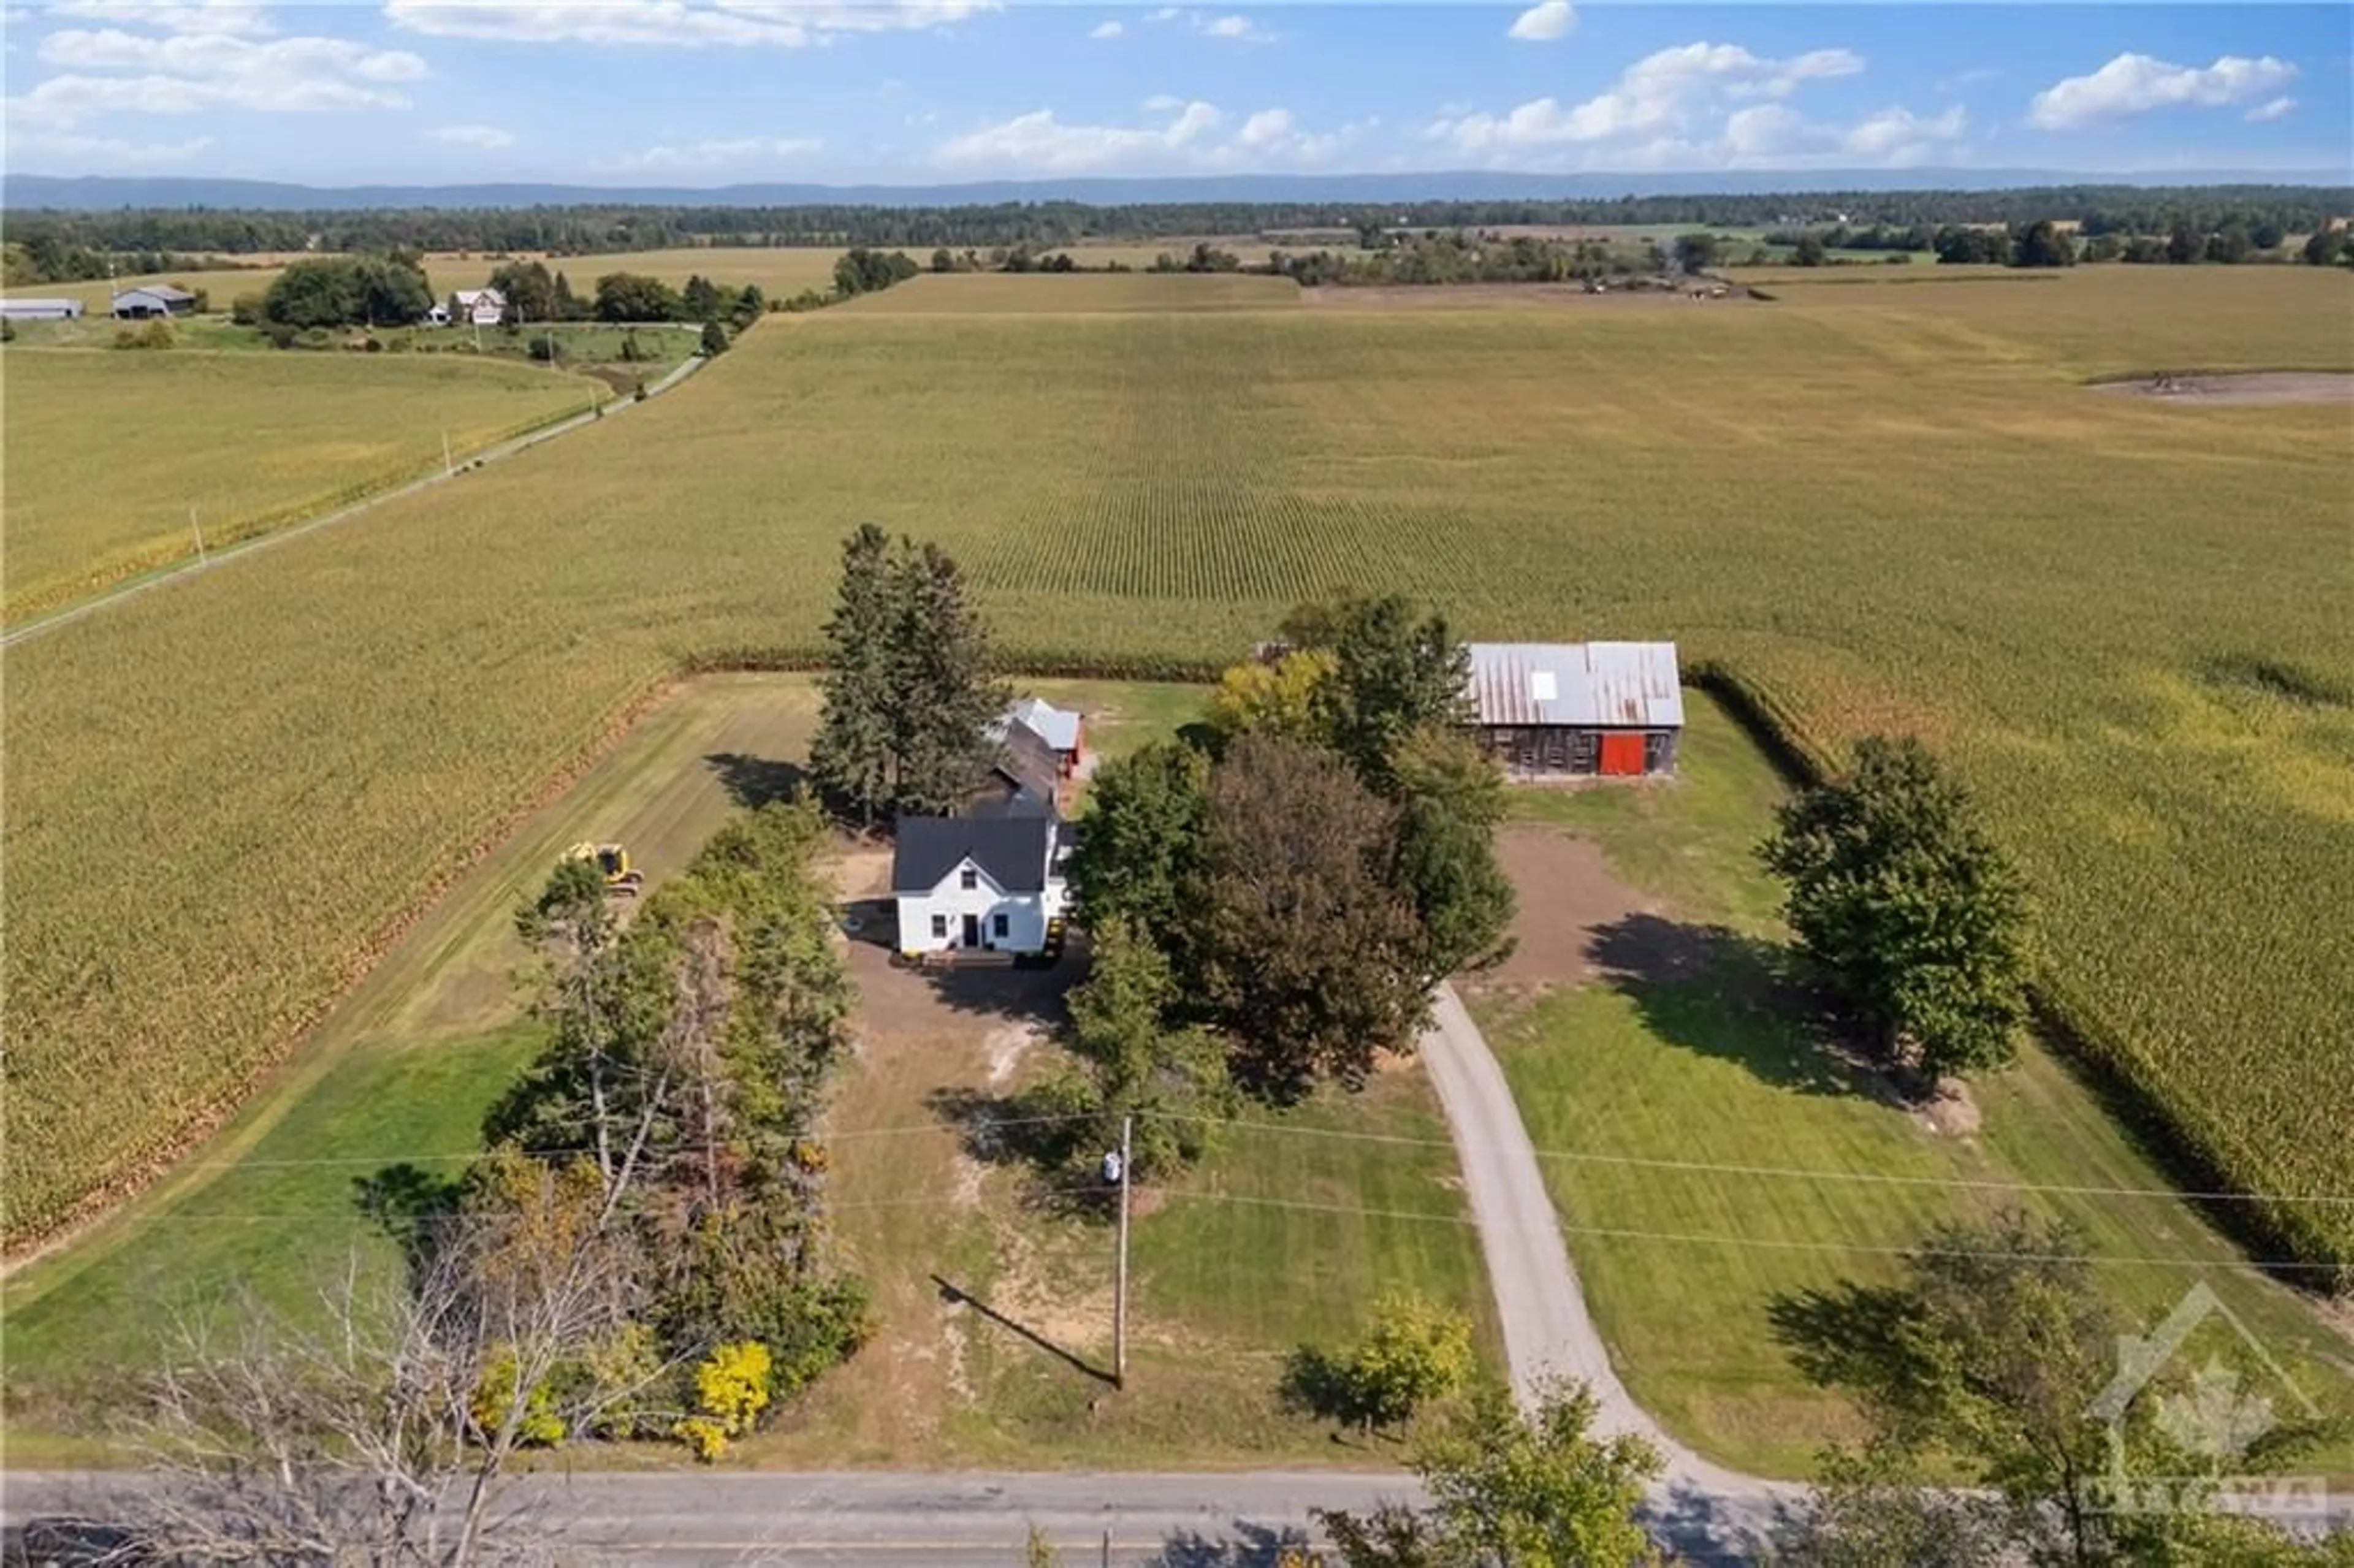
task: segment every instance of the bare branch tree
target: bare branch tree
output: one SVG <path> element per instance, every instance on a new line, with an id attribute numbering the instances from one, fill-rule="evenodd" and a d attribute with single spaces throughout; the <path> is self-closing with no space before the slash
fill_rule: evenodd
<path id="1" fill-rule="evenodd" d="M 607 1387 L 572 1374 L 588 1351 L 626 1321 L 631 1270 L 613 1232 L 597 1222 L 602 1192 L 586 1167 L 578 1179 L 515 1160 L 497 1201 L 451 1220 L 421 1272 L 403 1281 L 354 1265 L 321 1298 L 323 1311 L 299 1323 L 245 1301 L 237 1311 L 185 1325 L 181 1345 L 151 1381 L 125 1435 L 147 1475 L 113 1510 L 145 1551 L 166 1561 L 443 1568 L 551 1563 L 557 1532 L 508 1483 L 521 1449 L 595 1423 L 601 1409 L 635 1398 L 668 1369 L 651 1368 L 630 1386 Z"/>

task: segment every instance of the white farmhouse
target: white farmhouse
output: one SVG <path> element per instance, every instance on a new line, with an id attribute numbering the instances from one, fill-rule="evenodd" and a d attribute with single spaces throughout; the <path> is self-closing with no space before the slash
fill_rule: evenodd
<path id="1" fill-rule="evenodd" d="M 1048 810 L 955 817 L 901 817 L 897 822 L 892 883 L 898 920 L 898 948 L 907 955 L 983 950 L 1027 956 L 1046 951 L 1065 913 L 1068 895 L 1063 867 L 1072 830 Z"/>
<path id="2" fill-rule="evenodd" d="M 479 290 L 455 291 L 451 297 L 451 319 L 469 322 L 475 325 L 498 325 L 504 321 L 507 307 L 507 301 L 501 291 L 488 287 Z"/>

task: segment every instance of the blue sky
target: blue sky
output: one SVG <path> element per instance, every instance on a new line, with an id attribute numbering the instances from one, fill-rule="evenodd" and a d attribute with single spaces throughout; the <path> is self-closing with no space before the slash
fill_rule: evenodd
<path id="1" fill-rule="evenodd" d="M 408 0 L 300 5 L 254 0 L 59 0 L 5 8 L 6 167 L 25 174 L 181 173 L 332 184 L 537 181 L 705 186 L 756 180 L 928 184 L 1002 177 L 1489 168 L 1553 172 L 1968 166 L 2110 172 L 2220 168 L 2346 172 L 2354 162 L 2354 10 L 2341 5 L 1246 5 L 1091 6 L 929 0 L 771 4 L 762 0 Z"/>

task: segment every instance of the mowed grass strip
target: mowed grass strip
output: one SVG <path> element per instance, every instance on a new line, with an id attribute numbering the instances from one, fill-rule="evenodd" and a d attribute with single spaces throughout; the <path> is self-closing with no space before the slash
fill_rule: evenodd
<path id="1" fill-rule="evenodd" d="M 853 307 L 768 324 L 674 394 L 581 438 L 80 624 L 11 653 L 6 915 L 11 938 L 12 1236 L 40 1225 L 241 1089 L 473 842 L 680 659 L 807 656 L 828 608 L 840 535 L 861 519 L 939 540 L 970 567 L 1009 652 L 1044 663 L 1230 660 L 1301 597 L 1346 587 L 1422 593 L 1479 638 L 1668 637 L 1755 680 L 1820 745 L 1885 727 L 1924 732 L 1973 784 L 2034 885 L 2053 980 L 2113 1031 L 2131 1070 L 2246 1186 L 2306 1196 L 2354 1191 L 2354 1086 L 2342 1025 L 2354 941 L 2334 890 L 2354 883 L 2354 659 L 2319 563 L 2341 560 L 2349 455 L 2343 406 L 2223 408 L 2084 392 L 2082 377 L 2158 367 L 2354 364 L 2340 334 L 2348 280 L 2303 269 L 2077 270 L 2051 285 L 1829 289 L 1767 305 L 1681 310 L 888 315 Z M 91 1079 L 141 1082 L 136 1107 L 92 1100 Z"/>
<path id="2" fill-rule="evenodd" d="M 1935 1223 L 2018 1208 L 2073 1222 L 2088 1253 L 2109 1261 L 2096 1274 L 2135 1332 L 2147 1331 L 2194 1284 L 2208 1284 L 2286 1371 L 2296 1390 L 2326 1410 L 2354 1411 L 2354 1366 L 2348 1341 L 2286 1287 L 2233 1264 L 2240 1254 L 2183 1200 L 2116 1194 L 2168 1189 L 2168 1180 L 2044 1048 L 2031 1046 L 2015 1068 L 1973 1084 L 1980 1127 L 1935 1130 L 1825 1055 L 1808 1026 L 1759 973 L 1784 938 L 1774 918 L 1776 891 L 1750 853 L 1769 829 L 1780 786 L 1767 762 L 1712 702 L 1692 695 L 1679 781 L 1659 787 L 1519 793 L 1518 813 L 1604 845 L 1611 869 L 1659 913 L 1635 917 L 1650 933 L 1673 927 L 1689 969 L 1648 970 L 1619 964 L 1578 986 L 1527 998 L 1494 990 L 1474 996 L 1536 1146 L 1599 1327 L 1633 1394 L 1681 1437 L 1718 1459 L 1773 1475 L 1805 1476 L 1826 1439 L 1860 1436 L 1844 1399 L 1806 1384 L 1771 1330 L 1772 1304 L 1851 1279 L 1893 1280 L 1896 1257 Z M 2298 1463 L 2321 1473 L 2354 1474 L 2354 1443 L 2342 1439 Z"/>
<path id="3" fill-rule="evenodd" d="M 196 554 L 191 514 L 208 548 L 230 544 L 440 467 L 445 446 L 458 457 L 609 396 L 587 379 L 515 365 L 379 355 L 204 353 L 176 349 L 148 352 L 9 351 L 5 365 L 5 610 L 8 620 L 87 593 L 120 577 Z"/>

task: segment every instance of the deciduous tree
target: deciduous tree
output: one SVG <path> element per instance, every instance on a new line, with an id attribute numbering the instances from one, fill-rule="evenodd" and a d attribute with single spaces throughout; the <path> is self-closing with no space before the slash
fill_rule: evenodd
<path id="1" fill-rule="evenodd" d="M 1424 1510 L 1387 1504 L 1368 1517 L 1321 1509 L 1315 1513 L 1347 1568 L 1596 1568 L 1659 1561 L 1638 1517 L 1648 1485 L 1663 1468 L 1658 1453 L 1638 1436 L 1600 1437 L 1593 1432 L 1599 1406 L 1583 1385 L 1557 1382 L 1545 1388 L 1533 1413 L 1522 1414 L 1501 1388 L 1481 1390 L 1464 1416 L 1424 1441 L 1412 1463 L 1432 1501 Z"/>
<path id="2" fill-rule="evenodd" d="M 1498 961 L 1510 951 L 1509 929 L 1516 906 L 1515 891 L 1494 850 L 1494 832 L 1506 812 L 1502 773 L 1467 735 L 1455 728 L 1425 726 L 1405 741 L 1392 768 L 1399 806 L 1392 881 L 1415 911 L 1422 931 L 1420 973 L 1429 984 L 1461 970 Z"/>
<path id="3" fill-rule="evenodd" d="M 1265 734 L 1310 744 L 1325 744 L 1329 738 L 1318 701 L 1318 690 L 1332 673 L 1336 661 L 1326 650 L 1300 648 L 1285 653 L 1271 663 L 1252 662 L 1225 670 L 1208 702 L 1206 723 L 1222 742 L 1245 733 Z"/>
<path id="4" fill-rule="evenodd" d="M 1160 741 L 1102 764 L 1090 782 L 1081 832 L 1066 867 L 1077 915 L 1091 929 L 1119 919 L 1172 953 L 1182 947 L 1192 917 L 1187 893 L 1200 863 L 1207 816 L 1209 764 L 1203 753 L 1179 741 Z"/>
<path id="5" fill-rule="evenodd" d="M 1786 914 L 1802 951 L 1875 1034 L 1882 1054 L 1932 1076 L 1999 1066 L 2010 1060 L 2026 1011 L 2028 918 L 2021 885 L 1976 819 L 1964 792 L 1916 740 L 1871 737 L 1861 743 L 1848 776 L 1803 792 L 1780 809 L 1776 832 L 1759 850 L 1766 865 L 1787 883 Z"/>
<path id="6" fill-rule="evenodd" d="M 1386 795 L 1392 789 L 1394 755 L 1408 736 L 1424 726 L 1458 725 L 1468 715 L 1469 654 L 1437 612 L 1417 617 L 1414 605 L 1401 595 L 1347 600 L 1328 610 L 1297 610 L 1287 624 L 1330 639 L 1312 644 L 1329 652 L 1334 668 L 1315 688 L 1318 715 L 1334 747 L 1354 765 L 1368 786 Z"/>
<path id="7" fill-rule="evenodd" d="M 1086 1099 L 1095 1112 L 1087 1146 L 1113 1147 L 1124 1118 L 1133 1118 L 1132 1172 L 1140 1178 L 1168 1171 L 1198 1159 L 1210 1143 L 1216 1121 L 1229 1110 L 1229 1086 L 1222 1044 L 1200 1028 L 1172 1026 L 1170 1016 L 1176 993 L 1169 960 L 1123 919 L 1114 916 L 1092 928 L 1089 979 L 1070 992 L 1070 1051 L 1084 1064 Z"/>
<path id="8" fill-rule="evenodd" d="M 1394 828 L 1394 810 L 1366 790 L 1344 763 L 1331 754 L 1272 737 L 1244 736 L 1213 772 L 1201 868 L 1188 896 L 1191 975 L 1231 1043 L 1237 1078 L 1278 1098 L 1298 1095 L 1320 1075 L 1358 1084 L 1370 1073 L 1376 1050 L 1406 1047 L 1428 1007 L 1418 966 L 1422 934 L 1412 910 L 1385 879 Z"/>

